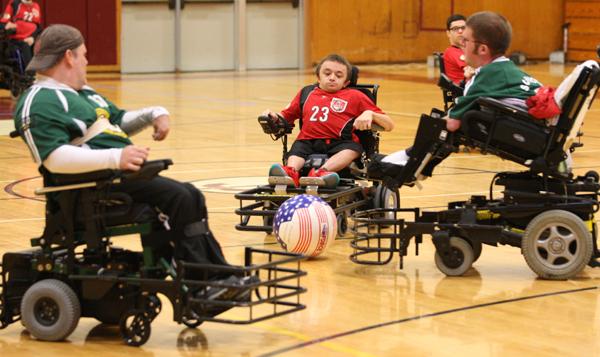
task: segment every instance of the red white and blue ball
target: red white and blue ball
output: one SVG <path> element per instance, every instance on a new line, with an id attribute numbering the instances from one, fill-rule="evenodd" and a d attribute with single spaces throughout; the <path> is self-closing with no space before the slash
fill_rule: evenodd
<path id="1" fill-rule="evenodd" d="M 337 223 L 336 216 L 332 208 L 323 200 L 317 196 L 302 194 L 293 197 L 284 202 L 279 208 L 274 218 L 274 222 L 273 231 L 278 241 L 285 250 L 289 252 L 298 253 L 310 256 L 317 256 L 325 251 L 335 238 L 337 233 Z"/>

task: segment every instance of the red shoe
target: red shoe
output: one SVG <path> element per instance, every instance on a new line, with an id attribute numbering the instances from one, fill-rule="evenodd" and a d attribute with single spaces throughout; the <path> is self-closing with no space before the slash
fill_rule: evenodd
<path id="1" fill-rule="evenodd" d="M 292 167 L 288 166 L 284 166 L 280 164 L 277 163 L 272 165 L 269 171 L 269 176 L 286 176 L 290 177 L 293 181 L 295 186 L 299 188 L 299 173 Z"/>
<path id="2" fill-rule="evenodd" d="M 336 187 L 339 183 L 340 179 L 338 174 L 334 172 L 327 171 L 322 169 L 317 169 L 315 170 L 314 168 L 309 171 L 308 177 L 318 177 L 322 178 L 325 182 L 327 186 L 332 187 Z"/>

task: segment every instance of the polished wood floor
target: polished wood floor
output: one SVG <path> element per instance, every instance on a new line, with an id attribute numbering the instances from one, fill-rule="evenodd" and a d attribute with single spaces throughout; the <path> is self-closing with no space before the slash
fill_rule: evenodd
<path id="1" fill-rule="evenodd" d="M 600 355 L 600 271 L 588 267 L 577 278 L 566 281 L 538 280 L 516 248 L 485 246 L 481 257 L 464 277 L 448 278 L 435 268 L 433 246 L 427 236 L 418 257 L 412 248 L 400 271 L 397 259 L 385 266 L 363 266 L 352 263 L 348 258 L 352 251 L 347 239 L 336 240 L 323 257 L 302 263 L 309 275 L 302 280 L 309 290 L 303 297 L 307 310 L 247 326 L 237 326 L 206 323 L 194 330 L 175 324 L 167 300 L 161 314 L 153 324 L 150 341 L 141 348 L 129 348 L 122 343 L 116 328 L 104 326 L 92 319 L 82 319 L 74 333 L 63 343 L 44 343 L 31 338 L 19 322 L 0 331 L 0 355 L 47 356 L 69 355 L 108 356 L 258 356 L 262 355 L 311 356 L 567 356 Z M 138 144 L 151 146 L 151 158 L 172 158 L 176 164 L 165 174 L 176 179 L 192 182 L 206 193 L 212 227 L 231 263 L 241 263 L 243 246 L 278 248 L 273 236 L 234 230 L 238 218 L 233 212 L 238 205 L 232 193 L 266 182 L 266 174 L 270 164 L 280 159 L 281 146 L 263 134 L 255 118 L 266 108 L 278 110 L 286 106 L 299 88 L 313 80 L 313 75 L 305 71 L 253 71 L 245 73 L 214 73 L 131 75 L 95 74 L 90 80 L 91 85 L 122 107 L 131 108 L 160 104 L 171 110 L 173 121 L 172 132 L 167 141 L 152 143 L 150 132 L 141 133 L 135 139 Z M 41 183 L 25 145 L 18 140 L 0 137 L 0 180 L 4 189 L 0 194 L 0 253 L 28 248 L 30 238 L 39 236 L 43 227 L 43 202 L 32 193 Z M 383 134 L 381 152 L 389 152 L 411 145 L 419 114 L 441 106 L 441 93 L 434 83 L 435 72 L 422 65 L 363 66 L 361 82 L 380 84 L 379 106 L 394 118 L 397 128 L 392 132 Z M 457 153 L 448 158 L 420 191 L 415 188 L 402 188 L 402 207 L 443 208 L 448 201 L 464 199 L 475 193 L 485 194 L 495 171 L 519 168 L 514 164 L 476 153 Z M 597 102 L 589 113 L 584 128 L 584 146 L 575 153 L 575 172 L 580 173 L 600 167 L 600 113 Z M 571 68 L 541 63 L 524 68 L 547 85 L 557 85 Z M 140 246 L 136 237 L 116 238 L 114 244 L 133 248 Z"/>

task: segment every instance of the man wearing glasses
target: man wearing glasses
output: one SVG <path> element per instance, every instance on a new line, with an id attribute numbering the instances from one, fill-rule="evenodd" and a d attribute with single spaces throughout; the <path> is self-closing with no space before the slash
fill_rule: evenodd
<path id="1" fill-rule="evenodd" d="M 444 67 L 445 73 L 455 84 L 460 85 L 463 80 L 467 79 L 473 74 L 473 70 L 465 64 L 465 58 L 462 47 L 463 33 L 466 27 L 466 18 L 460 14 L 453 14 L 447 20 L 447 29 L 446 33 L 450 42 L 450 46 L 444 51 L 443 56 Z"/>
<path id="2" fill-rule="evenodd" d="M 492 97 L 519 106 L 526 107 L 525 100 L 534 94 L 541 85 L 538 81 L 521 70 L 504 55 L 510 44 L 512 33 L 511 25 L 503 16 L 492 12 L 478 12 L 468 18 L 465 29 L 462 35 L 462 45 L 467 65 L 476 68 L 474 75 L 466 84 L 462 97 L 457 97 L 455 105 L 449 110 L 447 128 L 451 131 L 456 131 L 460 126 L 460 119 L 463 114 L 476 106 L 475 100 L 480 97 Z"/>
<path id="3" fill-rule="evenodd" d="M 480 97 L 491 97 L 512 105 L 526 107 L 525 100 L 534 94 L 541 85 L 538 81 L 521 70 L 504 55 L 510 44 L 512 32 L 511 26 L 503 16 L 492 12 L 479 12 L 469 17 L 466 22 L 466 27 L 462 35 L 461 47 L 463 48 L 466 64 L 476 69 L 472 78 L 467 82 L 462 96 L 457 98 L 454 106 L 448 111 L 446 126 L 447 130 L 452 132 L 459 129 L 461 124 L 460 119 L 467 110 L 476 109 L 476 100 Z M 431 138 L 421 138 L 417 136 L 413 147 L 390 154 L 379 160 L 373 160 L 368 169 L 369 175 L 374 178 L 383 177 L 400 177 L 404 167 L 412 155 L 419 155 L 415 152 L 422 152 Z M 426 165 L 421 174 L 425 176 L 431 176 L 433 168 L 443 160 L 443 158 L 435 158 Z"/>

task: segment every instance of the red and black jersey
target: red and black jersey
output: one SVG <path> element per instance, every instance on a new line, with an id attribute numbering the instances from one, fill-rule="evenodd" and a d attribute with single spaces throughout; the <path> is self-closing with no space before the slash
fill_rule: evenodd
<path id="1" fill-rule="evenodd" d="M 13 39 L 22 40 L 28 37 L 35 37 L 39 32 L 41 28 L 41 14 L 39 4 L 32 1 L 31 3 L 25 3 L 18 1 L 10 1 L 7 5 L 1 18 L 0 23 L 5 24 L 9 22 L 14 22 L 16 25 L 16 33 L 8 36 Z M 16 9 L 13 8 L 13 4 L 18 4 Z"/>
<path id="2" fill-rule="evenodd" d="M 462 49 L 452 46 L 450 46 L 444 51 L 443 56 L 445 73 L 453 82 L 457 84 L 464 80 L 464 68 L 466 65 L 465 61 L 465 57 Z"/>
<path id="3" fill-rule="evenodd" d="M 334 93 L 330 93 L 316 87 L 310 93 L 304 103 L 304 107 L 300 108 L 301 91 L 299 91 L 290 104 L 281 113 L 286 120 L 291 124 L 302 116 L 302 128 L 297 138 L 298 140 L 321 139 L 337 139 L 352 140 L 358 143 L 358 137 L 353 133 L 352 121 L 366 110 L 371 110 L 378 113 L 384 113 L 366 95 L 358 90 L 350 88 L 346 88 Z"/>

